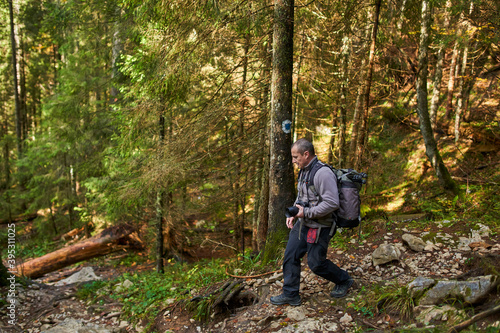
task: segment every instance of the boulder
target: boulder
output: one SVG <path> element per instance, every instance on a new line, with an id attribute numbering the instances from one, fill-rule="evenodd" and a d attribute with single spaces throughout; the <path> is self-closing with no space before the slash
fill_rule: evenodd
<path id="1" fill-rule="evenodd" d="M 376 266 L 390 262 L 396 260 L 398 262 L 401 256 L 401 251 L 395 246 L 391 244 L 382 244 L 372 253 L 372 257 L 373 265 Z"/>
<path id="2" fill-rule="evenodd" d="M 421 238 L 414 236 L 410 234 L 404 234 L 402 237 L 403 242 L 409 246 L 412 250 L 417 252 L 421 252 L 425 249 L 426 245 L 426 244 Z"/>
<path id="3" fill-rule="evenodd" d="M 433 279 L 419 276 L 410 283 L 408 285 L 408 290 L 410 294 L 413 298 L 416 298 L 423 294 L 425 290 L 434 285 L 437 282 Z"/>
<path id="4" fill-rule="evenodd" d="M 61 280 L 54 284 L 56 286 L 61 286 L 70 284 L 88 282 L 92 281 L 101 280 L 102 278 L 96 275 L 92 267 L 83 267 L 81 270 L 75 273 L 69 277 L 65 279 Z"/>
<path id="5" fill-rule="evenodd" d="M 436 305 L 448 299 L 460 299 L 467 303 L 472 304 L 478 303 L 491 292 L 494 290 L 498 282 L 498 277 L 494 275 L 484 276 L 471 278 L 466 281 L 440 281 L 425 293 L 418 303 L 420 305 Z"/>

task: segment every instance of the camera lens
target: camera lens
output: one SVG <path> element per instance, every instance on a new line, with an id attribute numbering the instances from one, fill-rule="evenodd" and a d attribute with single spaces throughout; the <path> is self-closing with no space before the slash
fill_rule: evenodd
<path id="1" fill-rule="evenodd" d="M 298 214 L 299 210 L 299 208 L 295 206 L 293 206 L 285 209 L 285 216 L 288 218 L 293 217 Z"/>

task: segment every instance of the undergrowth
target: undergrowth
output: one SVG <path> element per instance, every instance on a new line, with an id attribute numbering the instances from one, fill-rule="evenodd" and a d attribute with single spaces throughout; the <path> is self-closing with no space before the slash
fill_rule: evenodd
<path id="1" fill-rule="evenodd" d="M 228 279 L 228 272 L 242 274 L 252 274 L 267 268 L 260 265 L 260 255 L 254 256 L 249 253 L 244 256 L 240 256 L 240 260 L 219 259 L 205 260 L 193 264 L 187 263 L 177 263 L 166 266 L 164 274 L 159 274 L 154 271 L 147 272 L 125 273 L 115 279 L 106 282 L 98 281 L 83 285 L 76 294 L 81 300 L 97 299 L 103 295 L 107 295 L 124 305 L 123 310 L 123 316 L 132 322 L 136 322 L 143 319 L 152 324 L 159 311 L 171 304 L 192 298 L 196 295 L 202 294 L 211 286 Z M 194 304 L 194 307 L 187 307 L 193 314 L 193 318 L 200 320 L 208 319 L 210 312 L 210 305 L 213 300 L 210 294 L 199 302 L 189 302 L 185 304 Z"/>

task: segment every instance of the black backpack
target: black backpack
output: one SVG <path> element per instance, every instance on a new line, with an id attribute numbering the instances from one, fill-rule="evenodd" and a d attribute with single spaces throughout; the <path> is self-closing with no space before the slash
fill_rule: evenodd
<path id="1" fill-rule="evenodd" d="M 339 209 L 333 213 L 337 216 L 336 223 L 336 227 L 345 228 L 353 228 L 359 226 L 361 219 L 361 203 L 360 192 L 362 185 L 366 183 L 368 175 L 362 172 L 358 172 L 353 169 L 336 169 L 327 164 L 317 161 L 312 167 L 307 180 L 307 185 L 318 198 L 319 196 L 314 187 L 314 176 L 319 169 L 323 167 L 329 167 L 333 172 L 336 178 L 339 196 Z"/>

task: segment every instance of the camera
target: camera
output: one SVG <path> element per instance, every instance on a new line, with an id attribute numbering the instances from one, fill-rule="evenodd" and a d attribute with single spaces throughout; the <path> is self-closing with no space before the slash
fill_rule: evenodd
<path id="1" fill-rule="evenodd" d="M 296 206 L 291 206 L 293 207 L 289 207 L 285 208 L 285 216 L 288 218 L 293 217 L 297 215 L 299 211 L 299 208 Z M 308 203 L 305 203 L 301 201 L 297 201 L 295 205 L 299 205 L 303 207 L 309 207 Z"/>

